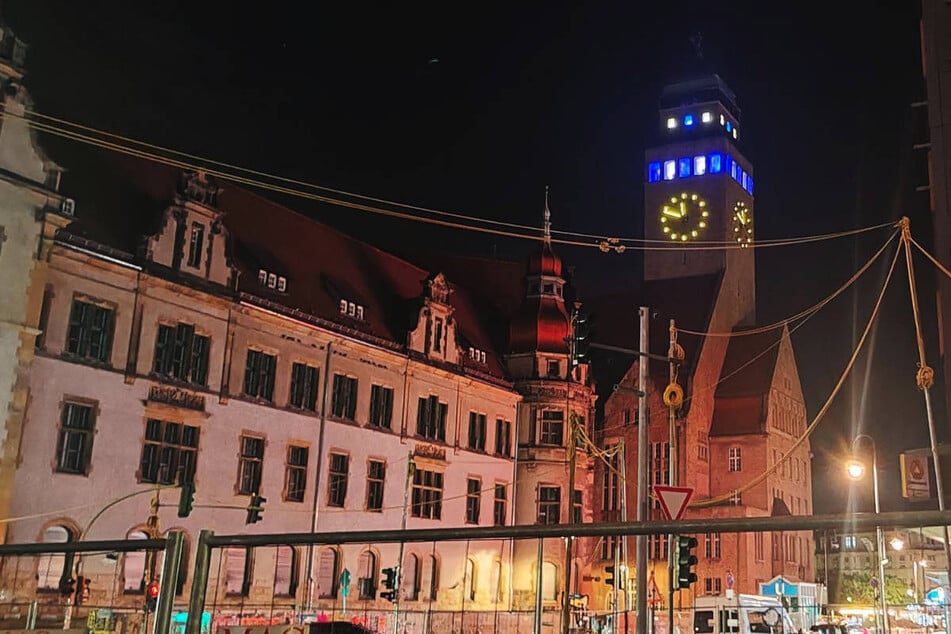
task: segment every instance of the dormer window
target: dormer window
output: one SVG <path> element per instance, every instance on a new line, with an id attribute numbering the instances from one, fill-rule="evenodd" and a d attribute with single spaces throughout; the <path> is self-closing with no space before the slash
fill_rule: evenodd
<path id="1" fill-rule="evenodd" d="M 553 294 L 555 286 L 551 283 L 546 283 L 543 287 L 543 293 L 548 294 Z"/>
<path id="2" fill-rule="evenodd" d="M 484 364 L 486 363 L 486 355 L 485 351 L 480 350 L 470 347 L 468 353 L 470 359 L 476 362 Z"/>
<path id="3" fill-rule="evenodd" d="M 556 360 L 549 359 L 547 362 L 547 376 L 552 377 L 560 377 L 560 361 Z"/>
<path id="4" fill-rule="evenodd" d="M 354 318 L 358 320 L 364 320 L 364 307 L 360 305 L 342 298 L 339 305 L 340 307 L 340 314 L 346 316 Z"/>
<path id="5" fill-rule="evenodd" d="M 443 320 L 440 318 L 435 318 L 435 330 L 434 345 L 433 347 L 434 351 L 439 352 L 441 351 L 441 342 L 443 334 Z"/>
<path id="6" fill-rule="evenodd" d="M 275 274 L 260 268 L 258 278 L 261 285 L 273 290 L 277 290 L 279 292 L 286 292 L 287 288 L 287 282 L 286 277 Z"/>

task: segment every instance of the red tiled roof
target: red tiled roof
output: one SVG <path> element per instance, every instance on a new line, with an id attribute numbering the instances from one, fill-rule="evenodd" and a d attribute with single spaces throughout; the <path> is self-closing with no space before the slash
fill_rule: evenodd
<path id="1" fill-rule="evenodd" d="M 767 394 L 770 388 L 775 370 L 780 345 L 784 332 L 784 328 L 776 328 L 765 332 L 746 335 L 736 335 L 731 337 L 721 373 L 722 382 L 717 386 L 716 397 L 721 398 L 744 396 L 755 396 Z M 736 330 L 735 334 L 743 331 Z"/>
<path id="2" fill-rule="evenodd" d="M 408 330 L 415 327 L 414 309 L 418 309 L 424 282 L 432 273 L 230 182 L 224 181 L 217 201 L 233 243 L 231 255 L 240 272 L 238 290 L 310 316 L 334 322 L 401 346 L 405 345 Z M 69 229 L 111 247 L 134 253 L 138 247 L 130 239 L 116 240 L 110 228 L 120 218 L 135 219 L 138 235 L 148 231 L 143 216 L 153 217 L 171 202 L 179 176 L 179 170 L 144 161 L 122 158 L 111 176 L 120 182 L 126 198 L 97 205 L 95 201 L 80 201 L 80 220 Z M 505 375 L 499 352 L 470 294 L 447 275 L 453 293 L 450 297 L 459 334 L 473 347 L 486 352 L 487 364 L 465 364 L 480 372 L 501 378 Z M 282 293 L 262 287 L 258 281 L 258 271 L 262 268 L 287 278 L 287 291 Z M 364 306 L 364 321 L 340 315 L 339 303 L 342 298 Z M 91 212 L 83 218 L 82 209 Z"/>
<path id="3" fill-rule="evenodd" d="M 725 398 L 716 398 L 713 416 L 709 433 L 710 437 L 754 434 L 761 433 L 764 429 L 766 417 L 766 396 L 749 396 L 747 397 Z"/>

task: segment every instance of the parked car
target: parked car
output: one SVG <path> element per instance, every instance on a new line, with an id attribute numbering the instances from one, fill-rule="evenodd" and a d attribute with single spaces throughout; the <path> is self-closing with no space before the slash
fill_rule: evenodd
<path id="1" fill-rule="evenodd" d="M 318 622 L 310 623 L 310 627 L 309 634 L 374 634 L 372 631 L 360 625 L 344 621 L 335 621 L 333 622 Z"/>

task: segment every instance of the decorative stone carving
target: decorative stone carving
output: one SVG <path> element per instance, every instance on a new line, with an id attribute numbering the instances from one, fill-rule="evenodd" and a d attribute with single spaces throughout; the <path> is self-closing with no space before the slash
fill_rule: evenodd
<path id="1" fill-rule="evenodd" d="M 217 207 L 217 197 L 221 190 L 215 177 L 204 172 L 185 170 L 181 175 L 178 186 L 177 193 L 182 202 L 196 202 L 211 207 Z"/>

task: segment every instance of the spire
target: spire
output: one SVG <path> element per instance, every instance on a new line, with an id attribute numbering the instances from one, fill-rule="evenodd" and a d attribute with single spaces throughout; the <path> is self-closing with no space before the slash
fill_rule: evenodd
<path id="1" fill-rule="evenodd" d="M 545 243 L 550 243 L 551 239 L 551 225 L 550 218 L 551 216 L 549 206 L 549 188 L 546 184 L 545 191 L 544 220 L 543 231 L 543 235 Z"/>

